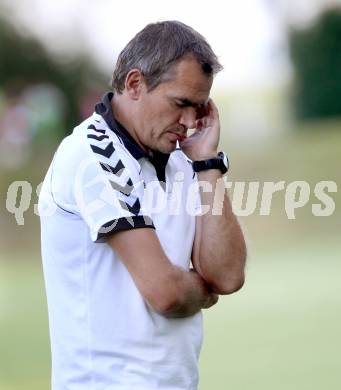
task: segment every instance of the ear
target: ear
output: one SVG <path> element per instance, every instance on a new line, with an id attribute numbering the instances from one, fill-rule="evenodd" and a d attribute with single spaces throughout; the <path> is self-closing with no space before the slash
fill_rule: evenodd
<path id="1" fill-rule="evenodd" d="M 133 69 L 128 72 L 128 73 L 125 80 L 125 89 L 130 97 L 131 99 L 136 100 L 138 99 L 144 86 L 145 86 L 145 83 L 143 75 L 139 69 Z"/>

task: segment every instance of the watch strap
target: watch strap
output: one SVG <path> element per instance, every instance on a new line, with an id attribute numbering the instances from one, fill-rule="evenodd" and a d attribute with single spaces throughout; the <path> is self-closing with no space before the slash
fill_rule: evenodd
<path id="1" fill-rule="evenodd" d="M 222 152 L 219 152 L 217 157 L 205 160 L 201 160 L 195 161 L 193 163 L 193 168 L 194 172 L 198 172 L 211 169 L 219 169 L 222 173 L 223 174 L 227 172 L 228 170 L 228 160 L 226 154 Z"/>

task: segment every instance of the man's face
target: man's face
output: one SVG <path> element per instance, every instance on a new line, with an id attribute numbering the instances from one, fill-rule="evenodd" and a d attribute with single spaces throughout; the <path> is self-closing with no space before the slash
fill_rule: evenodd
<path id="1" fill-rule="evenodd" d="M 176 147 L 176 142 L 186 135 L 188 129 L 195 128 L 200 108 L 207 103 L 213 79 L 204 74 L 200 66 L 195 59 L 187 58 L 173 66 L 171 80 L 162 82 L 152 91 L 148 92 L 145 83 L 143 86 L 138 105 L 137 116 L 135 119 L 135 130 L 140 141 L 147 148 L 165 153 L 171 153 Z"/>

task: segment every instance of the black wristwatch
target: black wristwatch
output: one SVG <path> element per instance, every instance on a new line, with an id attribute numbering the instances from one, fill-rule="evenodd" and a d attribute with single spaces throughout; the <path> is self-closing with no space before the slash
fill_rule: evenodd
<path id="1" fill-rule="evenodd" d="M 193 168 L 194 172 L 198 172 L 211 169 L 218 169 L 224 174 L 228 171 L 229 167 L 229 161 L 226 154 L 223 152 L 219 152 L 216 158 L 213 158 L 205 160 L 197 161 L 193 161 Z"/>

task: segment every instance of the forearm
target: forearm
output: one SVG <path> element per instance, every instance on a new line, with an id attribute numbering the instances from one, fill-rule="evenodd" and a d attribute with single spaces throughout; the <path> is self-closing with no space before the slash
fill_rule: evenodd
<path id="1" fill-rule="evenodd" d="M 173 294 L 173 299 L 170 304 L 161 314 L 168 318 L 181 318 L 194 315 L 202 309 L 211 307 L 213 305 L 218 301 L 218 296 L 212 292 L 204 280 L 195 270 L 185 271 L 177 267 L 174 267 L 174 273 L 172 278 Z"/>
<path id="2" fill-rule="evenodd" d="M 197 251 L 194 259 L 194 266 L 215 292 L 222 294 L 227 294 L 238 290 L 242 285 L 244 281 L 244 269 L 246 258 L 246 246 L 242 231 L 238 221 L 232 210 L 231 204 L 226 192 L 225 185 L 222 176 L 218 170 L 206 170 L 198 173 L 198 179 L 211 185 L 212 191 L 205 192 L 201 190 L 201 204 L 209 209 L 205 214 L 199 217 L 196 241 Z"/>
<path id="3" fill-rule="evenodd" d="M 109 245 L 117 254 L 127 269 L 141 295 L 147 304 L 157 312 L 167 317 L 186 317 L 194 314 L 203 308 L 207 308 L 216 302 L 217 298 L 211 291 L 205 281 L 194 271 L 187 271 L 173 264 L 167 257 L 163 250 L 154 230 L 149 228 L 139 228 L 141 229 L 127 230 L 118 232 L 109 237 L 107 241 Z M 134 245 L 130 245 L 133 241 Z"/>

